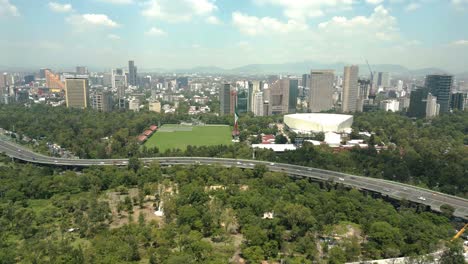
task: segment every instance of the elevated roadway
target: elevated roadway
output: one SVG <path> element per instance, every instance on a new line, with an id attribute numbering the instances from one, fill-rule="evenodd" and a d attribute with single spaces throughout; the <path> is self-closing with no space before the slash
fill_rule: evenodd
<path id="1" fill-rule="evenodd" d="M 366 177 L 296 165 L 253 160 L 232 159 L 201 157 L 158 157 L 156 158 L 144 158 L 139 159 L 145 163 L 157 161 L 163 166 L 174 165 L 194 165 L 198 164 L 205 165 L 219 165 L 229 167 L 234 166 L 247 169 L 253 169 L 255 165 L 265 165 L 269 170 L 273 171 L 286 173 L 290 175 L 311 178 L 322 181 L 332 181 L 361 190 L 365 190 L 373 192 L 396 199 L 401 200 L 405 199 L 409 201 L 429 206 L 433 211 L 440 211 L 440 205 L 447 204 L 455 208 L 454 216 L 468 220 L 468 200 L 458 197 L 414 186 L 391 181 Z M 97 166 L 126 166 L 128 163 L 128 159 L 72 159 L 56 158 L 43 155 L 34 152 L 17 144 L 4 140 L 0 140 L 0 153 L 3 153 L 12 158 L 32 163 L 38 164 L 60 166 L 82 167 Z"/>

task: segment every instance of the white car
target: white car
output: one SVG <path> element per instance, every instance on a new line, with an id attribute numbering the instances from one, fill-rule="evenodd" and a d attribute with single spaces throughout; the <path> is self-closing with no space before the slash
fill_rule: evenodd
<path id="1" fill-rule="evenodd" d="M 344 181 L 344 178 L 337 178 L 341 181 Z"/>
<path id="2" fill-rule="evenodd" d="M 270 163 L 271 166 L 274 166 L 276 164 L 274 163 Z"/>
<path id="3" fill-rule="evenodd" d="M 424 201 L 427 199 L 425 197 L 421 196 L 417 198 L 420 200 Z"/>
<path id="4" fill-rule="evenodd" d="M 100 162 L 101 165 L 105 164 L 103 163 L 105 162 Z"/>
<path id="5" fill-rule="evenodd" d="M 252 163 L 249 163 L 249 166 L 256 166 Z"/>
<path id="6" fill-rule="evenodd" d="M 242 163 L 241 162 L 237 162 L 237 165 L 242 165 Z"/>

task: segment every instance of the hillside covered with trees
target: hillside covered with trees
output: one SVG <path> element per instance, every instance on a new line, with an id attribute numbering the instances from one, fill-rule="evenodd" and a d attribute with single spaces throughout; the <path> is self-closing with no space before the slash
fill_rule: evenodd
<path id="1" fill-rule="evenodd" d="M 11 162 L 5 156 L 0 162 L 0 263 L 217 263 L 225 263 L 242 258 L 251 263 L 258 263 L 262 260 L 278 261 L 282 259 L 287 263 L 337 263 L 389 257 L 423 255 L 440 249 L 455 231 L 448 216 L 438 215 L 404 203 L 398 208 L 384 201 L 333 183 L 318 184 L 307 180 L 293 179 L 283 174 L 270 172 L 260 165 L 253 170 L 207 166 L 161 168 L 156 162 L 146 167 L 134 158 L 128 168 L 107 167 L 103 168 L 89 168 L 82 171 L 70 171 Z M 460 244 L 450 244 L 444 258 L 460 259 Z M 163 216 L 153 214 L 158 209 L 163 212 Z"/>

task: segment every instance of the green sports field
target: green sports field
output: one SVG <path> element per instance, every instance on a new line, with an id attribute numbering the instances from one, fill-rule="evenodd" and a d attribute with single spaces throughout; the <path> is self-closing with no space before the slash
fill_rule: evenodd
<path id="1" fill-rule="evenodd" d="M 158 147 L 159 151 L 163 152 L 169 149 L 177 148 L 183 150 L 185 150 L 188 145 L 195 146 L 225 145 L 232 145 L 231 136 L 231 128 L 228 126 L 194 126 L 172 125 L 168 124 L 164 125 L 145 142 L 145 146 L 149 148 Z"/>

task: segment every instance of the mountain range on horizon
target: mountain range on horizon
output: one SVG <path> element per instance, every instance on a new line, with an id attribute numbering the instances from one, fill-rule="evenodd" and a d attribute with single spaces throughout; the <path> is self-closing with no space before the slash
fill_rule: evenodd
<path id="1" fill-rule="evenodd" d="M 350 64 L 342 62 L 332 63 L 321 63 L 313 61 L 272 64 L 250 64 L 238 67 L 227 69 L 215 66 L 200 66 L 189 68 L 168 69 L 162 68 L 143 68 L 139 69 L 139 73 L 165 73 L 188 74 L 225 74 L 256 75 L 279 74 L 290 74 L 301 75 L 309 72 L 314 69 L 326 69 L 333 70 L 338 74 L 342 73 L 345 66 Z M 462 78 L 468 78 L 468 72 L 458 73 L 454 73 L 438 68 L 433 67 L 417 69 L 410 69 L 404 66 L 396 64 L 375 64 L 370 66 L 373 72 L 387 72 L 397 76 L 412 76 L 417 77 L 432 74 L 453 74 L 457 77 Z M 14 67 L 0 66 L 0 70 L 7 71 L 27 71 L 31 72 L 39 70 L 28 67 Z M 369 75 L 370 71 L 368 65 L 364 64 L 359 64 L 360 75 Z M 62 67 L 54 70 L 59 71 L 73 71 L 75 68 L 66 67 Z M 91 71 L 106 71 L 97 67 L 89 67 Z"/>

